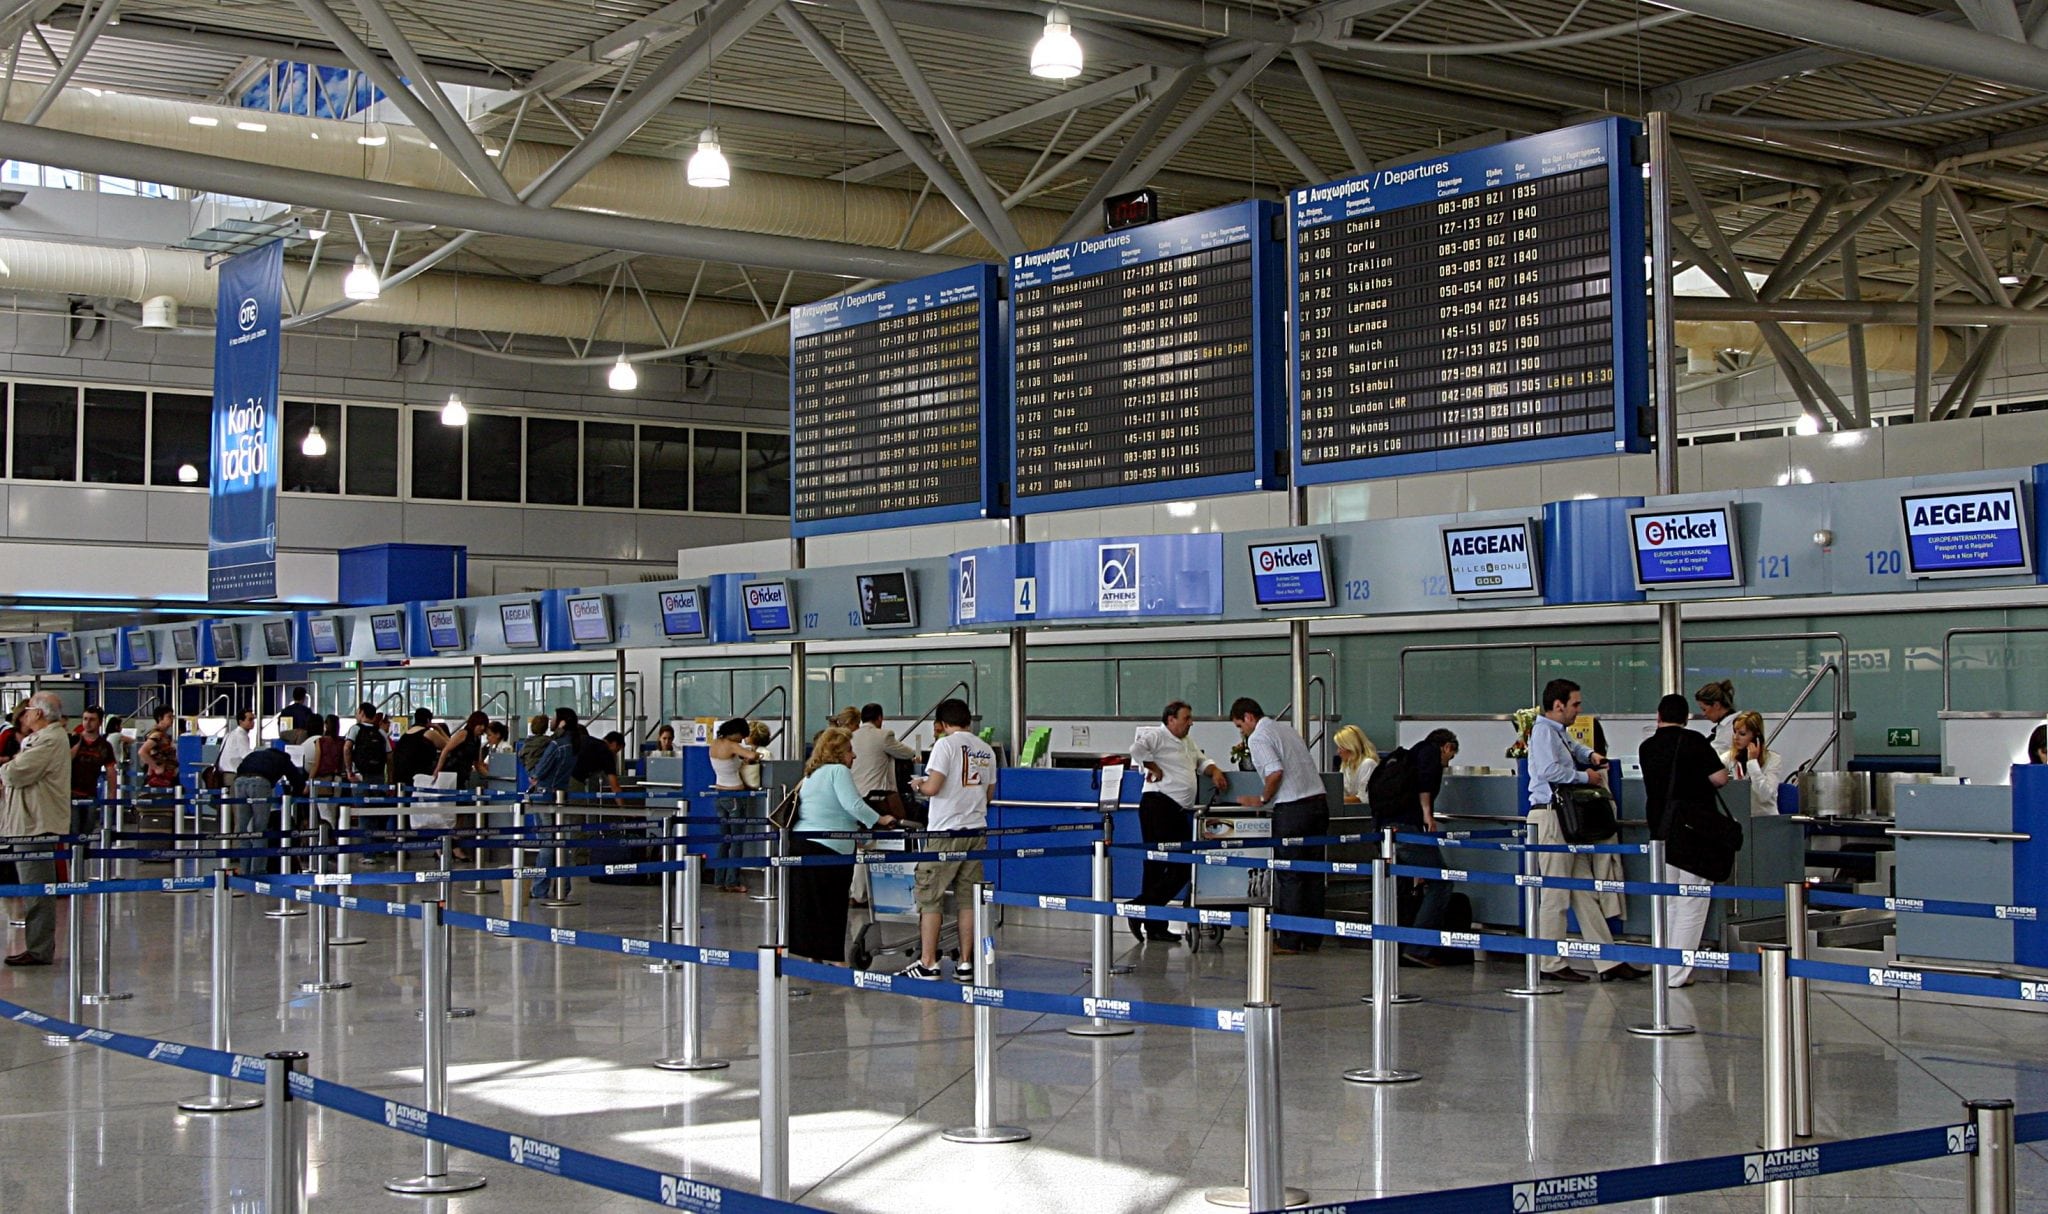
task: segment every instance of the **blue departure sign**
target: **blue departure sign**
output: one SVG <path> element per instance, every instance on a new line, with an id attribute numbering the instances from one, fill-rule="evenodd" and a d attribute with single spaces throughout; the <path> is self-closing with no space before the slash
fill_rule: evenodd
<path id="1" fill-rule="evenodd" d="M 1292 191 L 1289 212 L 1296 484 L 1311 484 L 1648 450 L 1636 421 L 1647 400 L 1646 230 L 1633 122 L 1610 119 Z"/>
<path id="2" fill-rule="evenodd" d="M 1648 509 L 1628 513 L 1638 590 L 1713 588 L 1742 585 L 1743 568 L 1732 506 L 1698 509 Z"/>
<path id="3" fill-rule="evenodd" d="M 1320 537 L 1298 541 L 1252 544 L 1249 551 L 1255 604 L 1262 609 L 1308 608 L 1325 607 L 1332 605 L 1331 584 L 1324 546 Z"/>
<path id="4" fill-rule="evenodd" d="M 1915 578 L 2023 574 L 2032 571 L 2024 498 L 2018 485 L 2002 485 L 1995 488 L 1910 494 L 1901 498 L 1909 571 Z"/>
<path id="5" fill-rule="evenodd" d="M 796 629 L 790 590 L 786 582 L 777 580 L 744 583 L 740 589 L 743 602 L 745 627 L 749 633 L 757 635 L 777 635 L 794 633 Z"/>
<path id="6" fill-rule="evenodd" d="M 671 639 L 703 639 L 706 635 L 706 617 L 703 608 L 702 593 L 699 587 L 688 587 L 683 589 L 661 591 L 659 599 L 664 635 Z"/>
<path id="7" fill-rule="evenodd" d="M 1249 202 L 1025 253 L 1011 259 L 1013 511 L 1020 513 L 1177 499 L 1282 487 L 1280 249 L 1273 233 L 1274 205 Z"/>

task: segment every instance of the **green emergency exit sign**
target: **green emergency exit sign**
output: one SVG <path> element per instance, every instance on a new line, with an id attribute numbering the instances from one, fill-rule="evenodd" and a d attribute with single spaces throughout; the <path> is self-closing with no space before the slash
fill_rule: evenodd
<path id="1" fill-rule="evenodd" d="M 1887 733 L 1887 746 L 1893 748 L 1917 747 L 1920 743 L 1919 738 L 1919 730 L 1915 728 L 1888 728 Z"/>

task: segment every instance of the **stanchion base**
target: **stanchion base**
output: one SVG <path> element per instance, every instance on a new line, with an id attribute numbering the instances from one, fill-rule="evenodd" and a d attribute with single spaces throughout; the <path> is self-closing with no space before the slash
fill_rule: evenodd
<path id="1" fill-rule="evenodd" d="M 946 1141 L 967 1144 L 1001 1144 L 1025 1141 L 1031 1138 L 1031 1132 L 1021 1127 L 996 1125 L 987 1127 L 960 1127 L 942 1131 L 941 1138 Z"/>
<path id="2" fill-rule="evenodd" d="M 451 1007 L 447 1012 L 447 1018 L 452 1020 L 473 1017 L 477 1014 L 475 1008 L 461 1007 Z M 424 1018 L 424 1012 L 420 1010 L 415 1010 L 415 1019 L 420 1020 Z"/>
<path id="3" fill-rule="evenodd" d="M 276 920 L 280 920 L 305 916 L 307 912 L 302 908 L 288 903 L 277 908 L 264 912 L 264 917 Z"/>
<path id="4" fill-rule="evenodd" d="M 1419 1072 L 1400 1070 L 1377 1070 L 1366 1068 L 1345 1071 L 1341 1077 L 1348 1082 L 1372 1085 L 1390 1085 L 1417 1081 L 1423 1078 Z"/>
<path id="5" fill-rule="evenodd" d="M 572 899 L 550 899 L 541 899 L 533 904 L 548 909 L 560 909 L 576 907 L 581 905 L 580 901 Z"/>
<path id="6" fill-rule="evenodd" d="M 483 898 L 494 896 L 496 891 L 485 885 L 474 885 L 460 888 L 457 892 L 464 897 Z"/>
<path id="7" fill-rule="evenodd" d="M 1070 1026 L 1065 1030 L 1068 1035 L 1083 1037 L 1105 1037 L 1129 1035 L 1134 1031 L 1130 1024 L 1121 1022 L 1096 1020 Z"/>
<path id="8" fill-rule="evenodd" d="M 1204 1200 L 1213 1205 L 1248 1209 L 1250 1205 L 1249 1189 L 1241 1186 L 1226 1186 L 1207 1190 L 1204 1194 Z M 1284 1201 L 1287 1208 L 1301 1207 L 1310 1204 L 1310 1193 L 1306 1190 L 1289 1186 L 1284 1189 Z"/>
<path id="9" fill-rule="evenodd" d="M 1560 987 L 1543 987 L 1539 986 L 1532 988 L 1504 988 L 1503 993 L 1520 998 L 1532 998 L 1545 996 L 1560 995 L 1564 990 Z"/>
<path id="10" fill-rule="evenodd" d="M 320 993 L 343 990 L 352 988 L 353 983 L 349 981 L 332 981 L 324 982 L 306 981 L 298 984 L 298 990 L 304 993 Z"/>
<path id="11" fill-rule="evenodd" d="M 225 1113 L 251 1110 L 261 1107 L 264 1102 L 260 1099 L 244 1099 L 224 1098 L 217 1100 L 209 1096 L 179 1102 L 178 1108 L 182 1111 L 197 1113 Z"/>
<path id="12" fill-rule="evenodd" d="M 1398 1006 L 1420 1002 L 1422 998 L 1418 995 L 1407 993 L 1395 994 L 1391 1001 L 1391 1006 Z M 1377 1001 L 1375 995 L 1369 994 L 1361 997 L 1361 1002 L 1368 1004 L 1373 1004 Z"/>
<path id="13" fill-rule="evenodd" d="M 43 1036 L 42 1040 L 45 1045 L 55 1048 L 67 1047 L 76 1044 L 76 1039 L 60 1034 L 51 1033 Z"/>
<path id="14" fill-rule="evenodd" d="M 420 1176 L 405 1178 L 394 1178 L 384 1182 L 384 1187 L 390 1191 L 403 1194 L 422 1195 L 472 1191 L 486 1186 L 486 1178 L 480 1174 L 461 1172 L 451 1172 L 438 1176 Z"/>
<path id="15" fill-rule="evenodd" d="M 95 992 L 82 994 L 79 998 L 83 1004 L 95 1006 L 132 999 L 132 992 Z"/>
<path id="16" fill-rule="evenodd" d="M 722 1069 L 729 1067 L 729 1062 L 721 1059 L 705 1058 L 690 1059 L 677 1057 L 657 1060 L 652 1064 L 655 1068 L 670 1071 L 686 1072 Z"/>
<path id="17" fill-rule="evenodd" d="M 1110 967 L 1108 972 L 1113 976 L 1120 975 L 1126 975 L 1134 972 L 1134 965 L 1122 965 L 1113 963 Z M 1093 966 L 1083 966 L 1082 974 L 1093 974 Z"/>
<path id="18" fill-rule="evenodd" d="M 366 937 L 342 937 L 340 938 L 330 938 L 327 943 L 331 947 L 343 947 L 358 946 L 367 943 Z"/>
<path id="19" fill-rule="evenodd" d="M 684 963 L 678 962 L 649 962 L 644 965 L 645 972 L 660 973 L 678 971 L 684 968 Z"/>
<path id="20" fill-rule="evenodd" d="M 1627 1026 L 1627 1031 L 1633 1035 L 1649 1037 L 1673 1037 L 1696 1034 L 1696 1026 L 1688 1025 L 1644 1023 Z"/>

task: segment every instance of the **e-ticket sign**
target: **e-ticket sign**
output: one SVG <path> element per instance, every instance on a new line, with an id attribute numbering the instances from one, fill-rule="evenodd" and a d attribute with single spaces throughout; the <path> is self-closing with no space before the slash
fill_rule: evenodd
<path id="1" fill-rule="evenodd" d="M 2024 574 L 2032 571 L 2025 500 L 2018 485 L 2005 485 L 1992 488 L 1903 495 L 1901 503 L 1909 570 L 1914 577 L 1940 577 Z"/>
<path id="2" fill-rule="evenodd" d="M 1314 484 L 1648 449 L 1636 421 L 1647 400 L 1645 227 L 1633 122 L 1611 119 L 1297 189 L 1289 198 L 1297 484 Z"/>
<path id="3" fill-rule="evenodd" d="M 1732 506 L 1699 509 L 1632 511 L 1628 517 L 1632 536 L 1637 588 L 1647 590 L 1708 588 L 1742 585 L 1742 565 Z"/>

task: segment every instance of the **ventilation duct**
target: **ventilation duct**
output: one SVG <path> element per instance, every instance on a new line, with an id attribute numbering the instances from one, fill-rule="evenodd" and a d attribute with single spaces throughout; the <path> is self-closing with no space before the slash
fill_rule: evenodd
<path id="1" fill-rule="evenodd" d="M 142 319 L 137 328 L 143 330 L 175 330 L 178 326 L 178 301 L 169 295 L 157 295 L 142 301 Z"/>
<path id="2" fill-rule="evenodd" d="M 1735 321 L 1676 321 L 1675 330 L 1677 344 L 1688 351 L 1689 365 L 1703 358 L 1711 366 L 1715 352 L 1723 350 L 1748 350 L 1763 345 L 1762 333 L 1754 323 Z M 1867 325 L 1863 328 L 1867 364 L 1870 370 L 1910 374 L 1916 370 L 1916 329 L 1909 325 Z M 1787 323 L 1782 326 L 1795 343 L 1803 347 L 1829 340 L 1830 344 L 1808 351 L 1807 358 L 1819 365 L 1846 367 L 1850 362 L 1850 346 L 1846 341 L 1834 340 L 1846 332 L 1844 325 L 1819 323 Z M 1932 332 L 1931 361 L 1938 372 L 1957 369 L 1949 364 L 1957 356 L 1957 345 L 1945 330 L 1938 327 Z"/>

